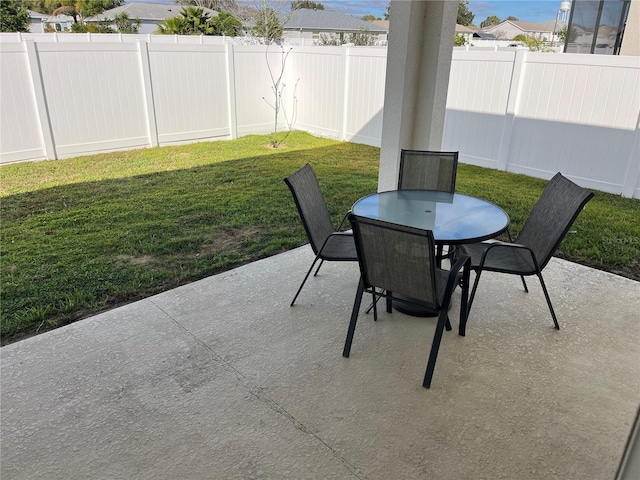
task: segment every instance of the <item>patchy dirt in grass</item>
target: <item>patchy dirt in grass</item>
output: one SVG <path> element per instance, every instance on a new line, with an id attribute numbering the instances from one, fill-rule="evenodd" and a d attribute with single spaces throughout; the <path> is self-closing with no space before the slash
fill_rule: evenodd
<path id="1" fill-rule="evenodd" d="M 277 146 L 275 146 L 271 144 L 265 144 L 264 147 L 274 150 L 286 149 L 287 147 L 287 145 L 282 143 Z"/>
<path id="2" fill-rule="evenodd" d="M 0 273 L 13 272 L 17 271 L 17 266 L 13 265 L 8 266 L 3 268 L 0 268 Z"/>
<path id="3" fill-rule="evenodd" d="M 152 263 L 156 260 L 153 256 L 147 255 L 138 256 L 122 255 L 118 255 L 118 260 L 129 263 L 135 265 L 147 265 Z"/>
<path id="4" fill-rule="evenodd" d="M 212 243 L 203 244 L 200 248 L 201 252 L 214 252 L 224 248 L 232 247 L 241 245 L 249 238 L 257 236 L 261 234 L 263 229 L 253 226 L 241 229 L 232 229 L 221 232 L 215 235 Z"/>

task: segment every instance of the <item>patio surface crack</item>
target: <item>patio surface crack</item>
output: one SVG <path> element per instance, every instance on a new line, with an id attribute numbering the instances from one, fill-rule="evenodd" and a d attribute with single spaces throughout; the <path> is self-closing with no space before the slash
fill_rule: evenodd
<path id="1" fill-rule="evenodd" d="M 311 436 L 331 452 L 333 456 L 337 459 L 356 477 L 363 480 L 368 480 L 368 477 L 361 473 L 354 464 L 353 464 L 342 455 L 338 451 L 290 413 L 276 401 L 267 396 L 264 392 L 263 388 L 252 384 L 243 374 L 230 363 L 222 358 L 213 348 L 206 343 L 202 341 L 167 312 L 163 308 L 151 301 L 159 309 L 196 342 L 210 352 L 218 362 L 230 371 L 232 371 L 241 384 L 247 389 L 249 394 L 257 400 L 265 404 L 274 412 L 282 416 L 290 422 L 295 428 L 301 432 Z"/>

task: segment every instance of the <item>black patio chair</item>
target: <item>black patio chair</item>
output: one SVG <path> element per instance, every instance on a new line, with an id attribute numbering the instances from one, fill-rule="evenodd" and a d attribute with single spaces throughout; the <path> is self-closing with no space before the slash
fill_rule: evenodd
<path id="1" fill-rule="evenodd" d="M 451 330 L 448 314 L 452 294 L 457 284 L 461 283 L 463 287 L 460 311 L 460 324 L 466 323 L 466 318 L 469 278 L 469 259 L 460 257 L 450 271 L 442 270 L 435 266 L 434 239 L 432 231 L 397 225 L 357 216 L 350 212 L 349 219 L 352 225 L 359 262 L 361 277 L 357 290 L 343 352 L 343 357 L 349 357 L 355 329 L 364 292 L 387 298 L 387 311 L 391 312 L 389 299 L 431 307 L 437 312 L 438 318 L 423 383 L 424 388 L 430 387 L 442 335 L 444 328 Z M 378 317 L 374 301 L 374 318 Z"/>
<path id="2" fill-rule="evenodd" d="M 514 242 L 485 242 L 458 246 L 458 255 L 471 257 L 471 267 L 476 273 L 468 308 L 471 309 L 481 275 L 484 270 L 521 276 L 525 291 L 529 292 L 523 276 L 535 275 L 539 278 L 556 330 L 560 328 L 545 284 L 542 276 L 542 272 L 586 203 L 593 197 L 593 193 L 579 186 L 557 173 L 547 185 L 520 232 Z M 464 327 L 459 334 L 464 335 Z"/>
<path id="3" fill-rule="evenodd" d="M 448 152 L 413 150 L 402 149 L 400 158 L 398 190 L 416 189 L 441 191 L 455 193 L 458 161 L 458 152 Z M 447 251 L 445 255 L 443 245 L 438 245 L 436 258 L 440 263 L 442 259 L 452 257 L 455 249 L 451 246 L 447 246 Z"/>
<path id="4" fill-rule="evenodd" d="M 458 152 L 446 152 L 411 150 L 406 150 L 401 150 L 398 186 L 398 190 L 417 189 L 443 191 L 451 193 L 455 193 L 455 189 L 458 161 Z"/>
<path id="5" fill-rule="evenodd" d="M 315 257 L 291 304 L 293 306 L 317 261 L 321 262 L 313 276 L 316 276 L 324 260 L 335 261 L 358 261 L 352 232 L 340 232 L 346 220 L 346 215 L 336 231 L 333 226 L 330 214 L 316 177 L 315 173 L 310 165 L 306 165 L 283 180 L 290 189 Z"/>

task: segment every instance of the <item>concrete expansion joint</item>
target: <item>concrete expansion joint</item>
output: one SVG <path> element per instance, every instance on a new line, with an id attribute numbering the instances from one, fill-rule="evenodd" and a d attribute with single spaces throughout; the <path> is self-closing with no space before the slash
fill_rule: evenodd
<path id="1" fill-rule="evenodd" d="M 273 411 L 283 416 L 298 430 L 313 437 L 324 446 L 354 475 L 358 478 L 364 480 L 369 479 L 359 471 L 356 466 L 350 462 L 335 449 L 314 432 L 296 418 L 278 403 L 266 395 L 261 387 L 246 385 L 245 386 L 249 389 L 249 393 L 258 400 L 266 404 Z"/>
<path id="2" fill-rule="evenodd" d="M 329 444 L 297 419 L 277 402 L 266 395 L 263 388 L 253 384 L 237 369 L 220 355 L 209 345 L 201 340 L 161 307 L 152 301 L 152 303 L 159 309 L 198 344 L 211 353 L 217 362 L 233 372 L 241 385 L 245 388 L 252 397 L 268 406 L 274 412 L 284 417 L 298 430 L 313 437 L 326 448 L 356 477 L 363 480 L 369 479 L 359 471 L 356 466 L 351 463 Z"/>

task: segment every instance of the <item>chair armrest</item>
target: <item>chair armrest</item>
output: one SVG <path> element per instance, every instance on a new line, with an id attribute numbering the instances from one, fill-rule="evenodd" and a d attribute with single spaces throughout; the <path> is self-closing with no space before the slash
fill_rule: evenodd
<path id="1" fill-rule="evenodd" d="M 483 253 L 478 268 L 482 270 L 489 252 L 497 248 L 519 249 L 523 249 L 529 252 L 531 256 L 534 265 L 537 271 L 540 271 L 540 269 L 535 255 L 531 248 L 521 244 L 504 242 L 500 241 L 496 241 L 490 243 L 488 247 Z"/>
<path id="2" fill-rule="evenodd" d="M 337 231 L 341 231 L 344 225 L 347 220 L 349 215 L 351 212 L 352 211 L 348 211 L 343 217 L 343 218 L 338 228 L 337 227 Z"/>

